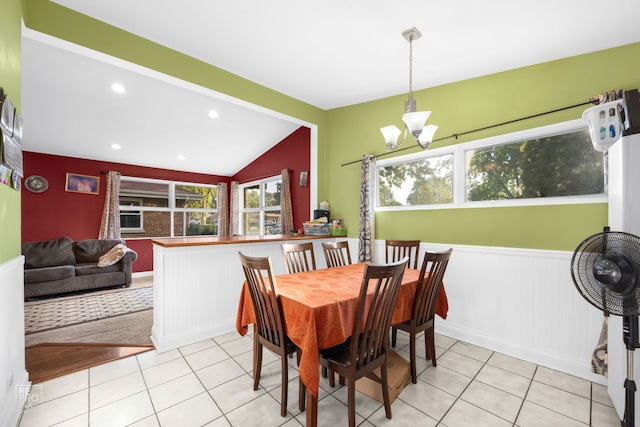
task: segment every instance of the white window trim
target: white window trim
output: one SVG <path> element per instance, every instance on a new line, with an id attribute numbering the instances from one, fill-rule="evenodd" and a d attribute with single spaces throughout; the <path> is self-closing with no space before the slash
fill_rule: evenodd
<path id="1" fill-rule="evenodd" d="M 238 185 L 239 201 L 238 206 L 238 213 L 239 217 L 238 221 L 238 232 L 244 231 L 244 213 L 278 211 L 282 212 L 281 205 L 264 207 L 264 193 L 262 185 L 263 183 L 282 181 L 282 175 L 274 175 L 276 176 L 244 183 Z M 258 185 L 260 189 L 259 199 L 260 207 L 256 208 L 244 208 L 244 188 Z M 264 223 L 265 219 L 265 215 L 259 215 L 259 235 L 264 235 L 265 225 Z"/>
<path id="2" fill-rule="evenodd" d="M 122 176 L 120 180 L 139 182 L 143 182 L 168 185 L 168 207 L 157 207 L 141 206 L 129 209 L 124 206 L 120 206 L 120 211 L 131 210 L 153 212 L 151 211 L 162 212 L 170 212 L 170 237 L 175 237 L 174 232 L 175 226 L 174 213 L 189 212 L 204 212 L 219 213 L 219 209 L 187 208 L 176 208 L 175 201 L 175 187 L 178 185 L 204 187 L 217 188 L 217 184 L 209 184 L 158 179 Z M 122 231 L 130 232 L 134 233 L 144 231 L 136 229 L 123 229 Z M 168 237 L 166 236 L 152 236 L 155 237 Z M 219 207 L 219 202 L 215 204 Z M 141 225 L 143 220 L 141 217 Z M 146 239 L 151 237 L 143 237 Z"/>
<path id="3" fill-rule="evenodd" d="M 122 227 L 120 232 L 129 232 L 133 233 L 138 232 L 144 232 L 144 216 L 140 208 L 143 206 L 143 198 L 125 196 L 124 198 L 141 203 L 139 206 L 129 206 L 125 207 L 120 205 L 120 213 L 129 211 L 138 213 L 140 220 L 140 227 Z"/>
<path id="4" fill-rule="evenodd" d="M 564 122 L 496 136 L 454 145 L 409 154 L 376 161 L 376 198 L 375 211 L 433 210 L 437 209 L 530 206 L 580 204 L 595 203 L 608 203 L 608 198 L 607 194 L 597 195 L 552 197 L 531 198 L 489 201 L 466 201 L 466 191 L 467 169 L 464 163 L 467 151 L 474 150 L 491 146 L 502 145 L 530 139 L 545 137 L 582 130 L 588 129 L 586 122 L 579 119 Z M 453 202 L 445 204 L 397 206 L 382 207 L 378 206 L 379 202 L 379 168 L 399 164 L 440 156 L 453 153 Z"/>

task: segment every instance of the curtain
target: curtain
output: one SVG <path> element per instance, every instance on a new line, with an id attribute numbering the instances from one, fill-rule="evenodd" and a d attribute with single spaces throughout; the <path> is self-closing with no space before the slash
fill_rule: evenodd
<path id="1" fill-rule="evenodd" d="M 121 239 L 119 202 L 119 194 L 121 173 L 114 171 L 109 171 L 107 175 L 105 201 L 102 216 L 98 239 Z"/>
<path id="2" fill-rule="evenodd" d="M 281 174 L 282 184 L 281 207 L 282 221 L 282 225 L 281 234 L 288 234 L 290 230 L 294 229 L 291 197 L 290 178 L 290 169 L 282 169 Z"/>
<path id="3" fill-rule="evenodd" d="M 230 212 L 229 231 L 228 235 L 234 236 L 238 235 L 239 219 L 239 183 L 236 181 L 232 181 L 230 187 Z"/>
<path id="4" fill-rule="evenodd" d="M 370 262 L 374 261 L 375 223 L 375 219 L 373 205 L 375 199 L 374 194 L 375 183 L 374 181 L 376 160 L 376 156 L 364 155 L 362 159 L 361 174 L 361 194 L 360 211 L 359 234 L 359 245 L 358 258 L 359 262 Z"/>
<path id="5" fill-rule="evenodd" d="M 592 354 L 592 372 L 608 377 L 608 314 L 605 314 L 601 333 L 597 345 Z"/>
<path id="6" fill-rule="evenodd" d="M 228 205 L 227 183 L 220 183 L 217 185 L 218 213 L 218 235 L 221 237 L 225 237 L 229 235 L 229 219 Z"/>

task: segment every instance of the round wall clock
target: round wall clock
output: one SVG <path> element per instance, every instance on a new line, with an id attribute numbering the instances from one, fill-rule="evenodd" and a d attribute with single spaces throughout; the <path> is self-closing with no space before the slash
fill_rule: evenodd
<path id="1" fill-rule="evenodd" d="M 27 178 L 24 183 L 25 187 L 30 191 L 36 193 L 41 193 L 47 190 L 49 185 L 47 180 L 43 176 L 33 175 Z"/>

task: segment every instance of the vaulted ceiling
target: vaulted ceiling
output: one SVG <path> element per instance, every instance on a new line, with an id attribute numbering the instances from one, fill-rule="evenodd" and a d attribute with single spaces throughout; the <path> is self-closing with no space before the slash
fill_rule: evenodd
<path id="1" fill-rule="evenodd" d="M 373 0 L 302 2 L 297 0 L 222 2 L 199 0 L 180 2 L 165 0 L 109 0 L 94 2 L 79 0 L 55 0 L 59 4 L 191 56 L 324 110 L 407 93 L 409 44 L 400 33 L 416 26 L 423 36 L 413 43 L 413 90 L 418 90 L 443 84 L 640 41 L 640 2 L 634 0 L 580 1 L 539 0 L 535 2 L 455 0 L 440 2 L 420 0 L 385 1 Z M 30 151 L 221 175 L 234 174 L 298 127 L 299 123 L 223 97 L 216 93 L 26 29 L 23 39 L 23 75 L 22 114 L 24 121 L 23 149 Z M 120 96 L 109 91 L 108 85 L 116 80 L 126 85 L 128 91 Z M 207 118 L 208 110 L 218 110 L 218 119 Z M 116 142 L 123 148 L 116 151 L 109 147 Z M 224 146 L 224 157 L 215 153 Z M 252 123 L 250 132 L 246 130 L 246 122 Z"/>

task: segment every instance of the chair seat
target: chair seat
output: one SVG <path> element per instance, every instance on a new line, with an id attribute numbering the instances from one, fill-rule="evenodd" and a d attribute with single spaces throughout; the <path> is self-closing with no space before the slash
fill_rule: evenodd
<path id="1" fill-rule="evenodd" d="M 320 351 L 319 354 L 321 358 L 327 359 L 327 360 L 345 367 L 349 367 L 349 359 L 350 343 L 351 339 L 350 338 L 343 343 L 337 345 Z"/>

